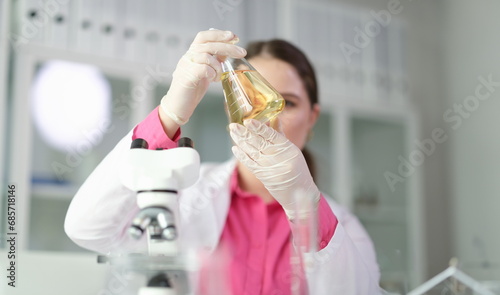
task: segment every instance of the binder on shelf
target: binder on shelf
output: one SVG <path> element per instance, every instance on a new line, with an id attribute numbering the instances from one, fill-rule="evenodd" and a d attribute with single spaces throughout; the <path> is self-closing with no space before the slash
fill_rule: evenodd
<path id="1" fill-rule="evenodd" d="M 275 38 L 279 36 L 278 20 L 277 17 L 279 8 L 276 0 L 256 0 L 254 1 L 242 1 L 241 5 L 243 10 L 247 11 L 247 13 L 242 13 L 241 18 L 243 22 L 253 24 L 250 26 L 246 26 L 244 34 L 240 32 L 243 44 L 251 40 L 258 40 L 263 39 L 265 40 Z M 252 16 L 257 16 L 264 21 L 253 21 Z"/>
<path id="2" fill-rule="evenodd" d="M 330 28 L 328 36 L 329 43 L 329 59 L 331 63 L 329 71 L 328 82 L 327 86 L 332 94 L 341 94 L 345 96 L 346 92 L 346 85 L 341 77 L 341 73 L 348 64 L 343 50 L 347 40 L 344 37 L 344 31 L 343 12 L 341 7 L 333 6 L 329 10 L 330 16 L 328 22 L 328 27 Z"/>
<path id="3" fill-rule="evenodd" d="M 142 2 L 134 0 L 127 0 L 119 2 L 122 4 L 117 6 L 118 15 L 120 16 L 116 21 L 115 25 L 116 27 L 116 53 L 119 58 L 130 61 L 136 61 L 140 60 L 142 43 L 140 39 L 142 35 L 141 25 L 143 16 L 142 12 L 143 6 Z"/>
<path id="4" fill-rule="evenodd" d="M 296 2 L 293 8 L 294 19 L 296 19 L 295 26 L 292 30 L 295 35 L 295 40 L 297 44 L 309 57 L 315 69 L 319 86 L 320 93 L 325 96 L 331 93 L 330 82 L 332 70 L 331 60 L 329 55 L 329 41 L 327 36 L 329 35 L 328 20 L 328 14 L 322 9 L 315 5 L 311 6 L 300 2 Z M 325 36 L 319 39 L 318 36 Z M 301 13 L 301 17 L 297 16 Z"/>
<path id="5" fill-rule="evenodd" d="M 164 16 L 164 12 L 161 6 L 163 1 L 159 0 L 153 0 L 151 1 L 143 2 L 144 9 L 142 17 L 143 29 L 139 42 L 143 44 L 142 61 L 148 64 L 159 64 L 161 37 L 161 31 L 165 29 L 162 26 L 162 19 Z"/>
<path id="6" fill-rule="evenodd" d="M 99 22 L 100 13 L 96 8 L 96 1 L 80 0 L 75 0 L 76 10 L 76 27 L 78 28 L 76 32 L 76 51 L 83 53 L 95 53 L 99 52 L 99 43 L 97 39 Z"/>
<path id="7" fill-rule="evenodd" d="M 389 63 L 389 67 L 392 78 L 393 85 L 391 94 L 393 103 L 404 104 L 410 102 L 410 85 L 408 77 L 406 43 L 407 41 L 405 23 L 395 18 L 388 29 L 389 41 L 389 45 L 388 49 L 390 58 Z"/>
<path id="8" fill-rule="evenodd" d="M 318 61 L 326 61 L 331 59 L 332 55 L 331 44 L 330 37 L 332 28 L 329 27 L 329 13 L 323 8 L 315 5 L 313 6 L 305 5 L 301 2 L 294 7 L 293 13 L 297 15 L 295 17 L 297 20 L 292 31 L 294 32 L 297 45 L 313 58 Z M 298 17 L 299 13 L 301 17 Z"/>
<path id="9" fill-rule="evenodd" d="M 69 19 L 71 10 L 70 7 L 73 3 L 71 1 L 66 3 L 52 2 L 48 2 L 44 5 L 44 9 L 46 9 L 47 14 L 51 16 L 49 23 L 47 25 L 47 45 L 54 48 L 61 49 L 68 49 L 68 41 L 70 25 Z"/>
<path id="10" fill-rule="evenodd" d="M 75 1 L 68 2 L 69 8 L 67 20 L 68 31 L 67 42 L 67 49 L 74 52 L 78 52 L 78 34 L 80 29 L 79 12 L 79 8 L 80 4 Z"/>
<path id="11" fill-rule="evenodd" d="M 46 12 L 40 2 L 35 0 L 27 0 L 19 2 L 20 6 L 18 10 L 20 14 L 18 19 L 21 20 L 19 24 L 18 31 L 10 36 L 11 38 L 11 43 L 15 48 L 22 45 L 26 45 L 30 43 L 39 44 L 44 44 L 47 27 L 51 20 L 50 16 Z"/>
<path id="12" fill-rule="evenodd" d="M 245 10 L 245 2 L 263 2 L 262 1 L 255 1 L 226 1 L 227 5 L 222 8 L 220 6 L 222 2 L 212 1 L 206 1 L 198 2 L 198 7 L 200 7 L 198 11 L 199 15 L 198 22 L 196 26 L 200 28 L 208 28 L 212 27 L 223 30 L 230 30 L 237 34 L 242 38 L 248 38 L 247 33 L 244 31 L 245 27 L 245 22 L 255 24 L 256 22 L 249 19 L 251 17 L 259 16 L 259 19 L 266 20 L 262 22 L 270 27 L 273 25 L 269 21 L 270 19 L 265 16 L 269 13 L 265 11 L 261 11 L 257 14 L 252 14 Z M 206 11 L 212 11 L 216 13 L 206 13 Z M 260 33 L 268 30 L 267 26 L 266 29 L 261 31 Z M 243 41 L 240 45 L 244 45 Z M 248 41 L 252 41 L 249 38 Z"/>
<path id="13" fill-rule="evenodd" d="M 95 37 L 98 43 L 98 47 L 99 49 L 98 53 L 106 57 L 116 57 L 116 41 L 118 32 L 115 30 L 117 29 L 116 25 L 119 18 L 117 11 L 118 7 L 122 4 L 116 0 L 96 0 L 92 2 L 96 5 L 93 8 L 97 23 L 96 24 Z"/>
<path id="14" fill-rule="evenodd" d="M 303 50 L 310 59 L 316 71 L 319 88 L 323 101 L 330 101 L 334 95 L 344 95 L 345 84 L 340 75 L 342 67 L 345 67 L 345 61 L 341 56 L 340 45 L 342 41 L 342 21 L 331 16 L 332 11 L 331 6 L 317 3 L 313 5 L 306 4 L 301 2 L 295 2 L 292 9 L 292 19 L 296 20 L 291 29 L 294 35 L 292 41 Z"/>
<path id="15" fill-rule="evenodd" d="M 346 61 L 342 48 L 342 43 L 346 42 L 343 35 L 344 25 L 342 17 L 343 13 L 342 8 L 338 6 L 331 6 L 328 10 L 328 21 L 329 33 L 327 38 L 329 41 L 329 58 L 336 64 L 343 62 L 345 63 Z"/>
<path id="16" fill-rule="evenodd" d="M 343 96 L 350 99 L 360 99 L 363 95 L 363 89 L 361 88 L 361 84 L 363 77 L 363 72 L 364 56 L 371 45 L 372 44 L 360 44 L 358 39 L 359 33 L 363 25 L 363 17 L 359 11 L 351 10 L 346 10 L 342 18 L 343 27 L 342 28 L 344 42 L 353 47 L 348 47 L 351 49 L 350 54 L 344 54 L 345 66 L 341 69 L 340 76 L 344 85 L 344 92 Z"/>
<path id="17" fill-rule="evenodd" d="M 171 27 L 167 27 L 162 33 L 161 37 L 162 41 L 159 48 L 160 52 L 159 63 L 171 72 L 175 69 L 177 63 L 184 53 L 183 50 L 184 49 L 183 44 L 186 37 L 182 35 L 182 32 Z"/>
<path id="18" fill-rule="evenodd" d="M 364 101 L 371 102 L 375 102 L 379 99 L 378 95 L 377 82 L 377 71 L 375 59 L 375 52 L 374 47 L 369 47 L 371 48 L 366 48 L 363 52 L 363 62 L 362 71 L 363 75 L 362 80 L 363 78 L 362 85 L 362 97 Z"/>
<path id="19" fill-rule="evenodd" d="M 373 38 L 373 45 L 375 50 L 376 72 L 376 79 L 377 97 L 380 102 L 387 103 L 391 103 L 391 87 L 392 87 L 390 71 L 389 64 L 390 59 L 389 54 L 389 41 L 388 26 L 382 26 L 379 22 L 372 21 L 379 29 L 378 33 Z"/>
<path id="20" fill-rule="evenodd" d="M 302 13 L 311 12 L 306 14 L 306 17 L 297 32 L 300 36 L 299 46 L 304 47 L 304 45 L 308 56 L 313 57 L 313 61 L 317 74 L 317 78 L 319 83 L 319 87 L 324 94 L 329 94 L 333 91 L 332 87 L 333 72 L 331 43 L 328 37 L 331 30 L 327 25 L 329 21 L 328 13 L 329 11 L 325 9 L 327 7 L 315 7 L 307 8 L 307 6 L 302 6 L 300 9 Z"/>
<path id="21" fill-rule="evenodd" d="M 184 40 L 188 38 L 192 40 L 195 37 L 184 33 L 184 27 L 182 17 L 183 14 L 181 1 L 167 1 L 161 3 L 167 3 L 160 6 L 163 16 L 161 19 L 161 25 L 162 29 L 160 32 L 160 37 L 161 39 L 159 47 L 160 54 L 159 59 L 161 65 L 171 72 L 175 67 L 178 61 L 185 52 L 185 45 L 190 40 Z"/>

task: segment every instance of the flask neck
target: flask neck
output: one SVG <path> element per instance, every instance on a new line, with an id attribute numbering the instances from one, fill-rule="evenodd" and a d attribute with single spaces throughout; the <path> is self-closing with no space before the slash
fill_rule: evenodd
<path id="1" fill-rule="evenodd" d="M 221 62 L 222 70 L 222 72 L 230 72 L 234 71 L 233 64 L 233 60 L 228 58 L 225 59 L 225 60 Z"/>
<path id="2" fill-rule="evenodd" d="M 225 60 L 221 62 L 222 68 L 222 72 L 233 72 L 236 70 L 255 70 L 251 64 L 244 58 L 235 59 L 231 58 L 226 58 Z"/>

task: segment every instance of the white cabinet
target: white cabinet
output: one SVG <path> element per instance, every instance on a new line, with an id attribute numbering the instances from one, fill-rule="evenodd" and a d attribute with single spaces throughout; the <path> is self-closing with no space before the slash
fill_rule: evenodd
<path id="1" fill-rule="evenodd" d="M 416 237 L 421 236 L 420 228 L 415 228 L 422 220 L 415 212 L 419 212 L 419 204 L 413 201 L 413 195 L 410 189 L 412 182 L 416 182 L 416 175 L 402 176 L 399 171 L 402 161 L 412 150 L 412 144 L 406 140 L 407 134 L 412 132 L 412 122 L 405 118 L 392 121 L 385 118 L 367 118 L 353 116 L 351 120 L 351 152 L 352 210 L 359 218 L 370 234 L 376 247 L 378 260 L 382 274 L 381 282 L 386 289 L 397 288 L 391 291 L 407 291 L 408 286 L 415 284 L 422 258 L 422 245 L 418 247 L 422 240 Z"/>
<path id="2" fill-rule="evenodd" d="M 69 251 L 81 250 L 66 237 L 63 228 L 65 214 L 71 198 L 88 175 L 112 148 L 132 127 L 136 118 L 145 116 L 151 107 L 151 99 L 143 98 L 142 104 L 134 104 L 134 99 L 138 100 L 142 98 L 132 95 L 134 89 L 145 88 L 140 82 L 147 73 L 143 68 L 131 63 L 114 66 L 103 59 L 88 59 L 88 56 L 61 51 L 31 44 L 16 55 L 15 80 L 12 103 L 9 145 L 9 161 L 8 180 L 16 183 L 18 190 L 17 202 L 18 218 L 18 232 L 22 237 L 18 246 L 21 250 L 36 250 Z M 109 118 L 97 129 L 87 130 L 76 146 L 59 149 L 53 147 L 43 136 L 40 128 L 33 119 L 33 109 L 30 102 L 33 80 L 43 65 L 54 59 L 58 59 L 80 63 L 97 65 L 103 72 L 112 92 L 112 97 Z M 92 110 L 84 110 L 77 107 L 86 105 L 84 101 L 75 105 L 69 110 L 61 105 L 53 104 L 48 106 L 58 113 L 60 124 L 71 124 L 71 118 L 80 112 L 86 111 L 88 116 L 92 116 Z M 149 92 L 145 91 L 144 96 L 152 97 L 150 88 Z M 74 89 L 75 95 L 83 89 Z"/>

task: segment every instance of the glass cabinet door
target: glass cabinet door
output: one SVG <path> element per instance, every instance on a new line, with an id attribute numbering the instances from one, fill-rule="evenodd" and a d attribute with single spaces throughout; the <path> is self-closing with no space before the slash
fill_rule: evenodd
<path id="1" fill-rule="evenodd" d="M 394 183 L 392 176 L 398 175 L 398 168 L 406 152 L 406 132 L 404 123 L 395 121 L 386 121 L 358 118 L 353 118 L 351 122 L 352 176 L 353 211 L 367 230 L 374 243 L 381 272 L 381 285 L 388 291 L 405 293 L 410 275 L 409 270 L 411 253 L 409 253 L 408 241 L 409 235 L 407 193 L 405 181 Z"/>
<path id="2" fill-rule="evenodd" d="M 330 197 L 334 198 L 334 190 L 336 181 L 335 172 L 333 168 L 335 165 L 334 137 L 332 132 L 333 128 L 333 115 L 326 111 L 321 113 L 312 131 L 309 135 L 309 140 L 306 145 L 306 149 L 310 152 L 314 162 L 314 179 L 317 185 L 322 192 L 327 194 Z"/>
<path id="3" fill-rule="evenodd" d="M 47 138 L 43 136 L 42 126 L 38 126 L 36 120 L 32 120 L 31 190 L 28 249 L 32 250 L 59 251 L 86 251 L 72 242 L 64 232 L 64 220 L 71 200 L 87 177 L 105 156 L 130 129 L 130 113 L 125 112 L 123 106 L 128 104 L 130 97 L 130 82 L 124 79 L 107 75 L 103 76 L 111 89 L 111 99 L 108 119 L 102 123 L 101 128 L 97 128 L 87 131 L 85 136 L 81 138 L 79 143 L 71 148 L 58 148 Z M 57 112 L 61 111 L 59 105 L 51 105 Z M 63 119 L 64 115 L 61 115 L 61 124 L 69 124 Z M 74 112 L 86 111 L 75 107 Z"/>

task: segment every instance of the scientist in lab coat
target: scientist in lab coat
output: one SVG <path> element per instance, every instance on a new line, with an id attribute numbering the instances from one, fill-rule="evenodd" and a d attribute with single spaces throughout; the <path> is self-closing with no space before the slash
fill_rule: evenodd
<path id="1" fill-rule="evenodd" d="M 246 50 L 236 45 L 237 36 L 229 31 L 209 30 L 198 33 L 189 49 L 177 64 L 169 90 L 157 108 L 120 141 L 91 174 L 76 194 L 68 210 L 65 222 L 66 234 L 81 247 L 102 253 L 137 252 L 146 249 L 146 239 L 137 241 L 128 236 L 127 230 L 138 211 L 135 192 L 126 188 L 120 181 L 119 169 L 134 138 L 144 138 L 149 144 L 149 149 L 176 147 L 183 126 L 188 121 L 206 92 L 210 83 L 221 81 L 221 61 L 227 56 L 238 58 L 245 57 L 283 97 L 286 103 L 284 109 L 277 117 L 276 124 L 263 124 L 256 120 L 247 120 L 242 124 L 231 123 L 228 129 L 234 145 L 232 150 L 235 157 L 223 164 L 202 164 L 199 179 L 194 185 L 180 192 L 180 233 L 184 235 L 181 243 L 206 254 L 198 275 L 196 290 L 201 294 L 208 294 L 213 264 L 224 262 L 217 269 L 224 279 L 226 294 L 302 294 L 319 295 L 380 294 L 379 283 L 380 274 L 372 241 L 356 217 L 320 192 L 313 180 L 305 145 L 320 113 L 317 84 L 314 71 L 306 56 L 295 46 L 286 41 L 278 40 L 251 43 Z M 300 230 L 300 222 L 314 215 L 317 223 L 314 242 L 306 240 L 308 228 Z M 298 269 L 291 262 L 298 252 L 302 259 Z M 209 257 L 225 257 L 215 261 Z"/>

